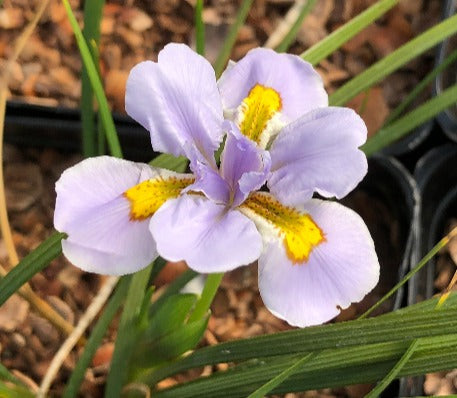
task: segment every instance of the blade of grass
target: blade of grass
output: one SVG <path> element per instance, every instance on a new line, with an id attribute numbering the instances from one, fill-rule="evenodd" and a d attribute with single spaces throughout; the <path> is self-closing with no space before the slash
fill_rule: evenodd
<path id="1" fill-rule="evenodd" d="M 402 280 L 398 283 L 387 293 L 377 302 L 357 319 L 364 319 L 389 298 L 402 286 L 411 278 L 425 266 L 440 250 L 446 246 L 453 237 L 457 235 L 457 227 L 452 230 L 444 237 L 425 255 L 413 269 L 406 274 Z"/>
<path id="2" fill-rule="evenodd" d="M 109 107 L 98 72 L 91 55 L 89 48 L 87 44 L 69 3 L 68 0 L 61 0 L 67 13 L 68 18 L 74 33 L 79 50 L 90 81 L 96 98 L 99 105 L 99 114 L 105 130 L 106 136 L 112 157 L 113 156 L 122 158 L 122 153 L 115 127 Z"/>
<path id="3" fill-rule="evenodd" d="M 408 349 L 391 370 L 376 386 L 376 387 L 365 396 L 365 398 L 375 398 L 380 396 L 380 395 L 388 386 L 395 378 L 397 378 L 399 373 L 415 351 L 419 345 L 420 339 L 415 339 L 410 345 Z"/>
<path id="4" fill-rule="evenodd" d="M 217 79 L 221 74 L 230 56 L 231 51 L 234 44 L 236 40 L 238 32 L 244 23 L 246 19 L 252 4 L 254 0 L 243 0 L 239 8 L 236 19 L 230 29 L 222 48 L 219 53 L 214 65 L 216 75 Z"/>
<path id="5" fill-rule="evenodd" d="M 25 386 L 23 382 L 11 373 L 10 372 L 1 362 L 0 365 L 0 379 L 11 382 L 18 385 Z"/>
<path id="6" fill-rule="evenodd" d="M 213 300 L 216 294 L 218 288 L 222 280 L 224 273 L 214 273 L 208 275 L 200 298 L 197 302 L 194 310 L 190 316 L 188 322 L 190 323 L 196 321 L 200 319 L 206 315 Z"/>
<path id="7" fill-rule="evenodd" d="M 187 168 L 188 163 L 188 159 L 183 156 L 176 157 L 172 155 L 163 153 L 158 156 L 152 160 L 149 164 L 154 167 L 165 168 L 174 171 L 184 173 Z"/>
<path id="8" fill-rule="evenodd" d="M 318 353 L 313 360 L 309 361 L 288 379 L 272 390 L 270 394 L 284 394 L 288 392 L 303 391 L 331 387 L 338 387 L 351 384 L 374 382 L 383 378 L 395 365 L 401 358 L 412 343 L 412 339 L 407 338 L 402 341 L 384 343 L 380 344 L 358 345 L 346 348 L 335 348 Z M 225 372 L 221 372 L 157 392 L 153 395 L 158 398 L 171 397 L 187 398 L 192 397 L 209 396 L 215 398 L 222 398 L 246 396 L 252 388 L 266 382 L 287 367 L 294 356 L 288 355 L 244 364 Z M 400 369 L 396 377 L 419 374 L 440 369 L 451 369 L 457 365 L 457 337 L 454 333 L 444 336 L 424 337 L 420 345 L 416 347 L 411 357 Z"/>
<path id="9" fill-rule="evenodd" d="M 361 148 L 368 157 L 376 152 L 402 137 L 415 128 L 457 102 L 457 85 L 454 85 L 440 93 L 439 95 L 429 100 L 422 105 L 381 129 L 373 136 L 369 138 L 365 144 Z"/>
<path id="10" fill-rule="evenodd" d="M 376 3 L 341 27 L 336 30 L 300 55 L 304 59 L 314 65 L 318 63 L 332 53 L 350 39 L 398 3 L 399 0 L 381 0 Z"/>
<path id="11" fill-rule="evenodd" d="M 105 390 L 105 398 L 120 397 L 123 385 L 127 382 L 128 373 L 128 368 L 133 346 L 135 342 L 138 332 L 137 323 L 139 314 L 141 310 L 146 288 L 153 265 L 153 264 L 134 274 L 131 280 L 120 322 L 114 350 L 108 375 Z"/>
<path id="12" fill-rule="evenodd" d="M 421 337 L 455 333 L 457 321 L 452 313 L 457 307 L 457 294 L 451 294 L 439 312 L 434 310 L 438 299 L 431 299 L 400 310 L 377 317 L 283 332 L 271 335 L 265 335 L 237 341 L 221 343 L 216 346 L 212 346 L 199 349 L 188 356 L 168 365 L 144 373 L 139 380 L 151 385 L 173 374 L 197 367 L 225 362 L 236 362 L 290 354 L 294 355 L 336 348 L 397 341 L 410 340 Z"/>
<path id="13" fill-rule="evenodd" d="M 65 233 L 55 233 L 38 246 L 38 247 L 19 262 L 5 277 L 0 280 L 0 306 L 14 293 L 37 273 L 44 269 L 48 264 L 60 254 L 62 250 L 61 245 L 61 240 L 65 237 Z"/>
<path id="14" fill-rule="evenodd" d="M 29 39 L 42 15 L 49 4 L 49 0 L 41 2 L 35 14 L 19 36 L 14 44 L 12 53 L 9 57 L 6 65 L 0 78 L 0 226 L 1 232 L 8 254 L 10 266 L 14 266 L 18 264 L 19 260 L 12 237 L 11 229 L 7 212 L 4 187 L 3 166 L 3 139 L 7 92 L 7 83 L 14 63 L 18 58 Z M 18 293 L 31 304 L 33 308 L 65 334 L 69 334 L 73 328 L 71 324 L 67 322 L 50 306 L 33 291 L 27 282 L 19 289 Z M 0 278 L 5 276 L 8 272 L 0 265 Z"/>
<path id="15" fill-rule="evenodd" d="M 80 318 L 74 330 L 61 345 L 53 357 L 45 374 L 42 380 L 38 391 L 36 395 L 37 398 L 45 398 L 48 394 L 49 389 L 53 381 L 57 375 L 61 367 L 80 338 L 104 305 L 108 299 L 120 278 L 117 276 L 111 276 L 105 280 L 102 286 L 84 313 Z"/>
<path id="16" fill-rule="evenodd" d="M 203 0 L 197 0 L 195 7 L 195 18 L 196 40 L 196 50 L 198 54 L 204 56 L 205 52 L 205 30 L 204 23 L 202 18 L 203 6 Z"/>
<path id="17" fill-rule="evenodd" d="M 271 35 L 269 35 L 268 40 L 265 42 L 264 47 L 269 48 L 273 48 L 278 52 L 286 52 L 295 39 L 304 19 L 314 7 L 316 0 L 297 0 L 290 8 L 287 13 Z"/>
<path id="18" fill-rule="evenodd" d="M 83 155 L 86 157 L 94 156 L 100 154 L 97 149 L 96 118 L 96 112 L 94 108 L 94 94 L 86 67 L 83 64 L 81 74 L 82 87 L 81 96 L 81 102 L 80 106 L 81 110 Z M 105 0 L 93 0 L 84 2 L 84 26 L 82 32 L 90 51 L 94 65 L 98 67 L 99 60 L 98 53 L 98 48 L 100 37 L 100 24 Z"/>
<path id="19" fill-rule="evenodd" d="M 34 398 L 35 396 L 34 394 L 25 388 L 21 386 L 10 386 L 2 382 L 0 382 L 0 397 L 5 398 Z"/>
<path id="20" fill-rule="evenodd" d="M 247 398 L 262 398 L 272 390 L 297 371 L 297 369 L 313 356 L 313 353 L 311 353 L 296 361 L 289 367 L 270 380 L 248 396 Z"/>
<path id="21" fill-rule="evenodd" d="M 411 60 L 435 45 L 449 36 L 457 32 L 457 14 L 431 28 L 402 46 L 373 65 L 352 79 L 332 94 L 329 98 L 330 105 L 337 106 L 341 106 L 361 92 L 367 89 Z"/>
<path id="22" fill-rule="evenodd" d="M 91 361 L 97 349 L 101 344 L 103 337 L 106 333 L 107 329 L 122 303 L 126 295 L 131 278 L 131 276 L 128 276 L 121 279 L 114 293 L 91 333 L 84 350 L 75 367 L 68 382 L 63 395 L 63 398 L 69 398 L 76 397 L 81 384 L 84 379 L 85 372 Z"/>
<path id="23" fill-rule="evenodd" d="M 166 300 L 170 296 L 177 293 L 190 281 L 198 275 L 196 272 L 189 269 L 181 275 L 175 279 L 168 285 L 166 289 L 148 309 L 150 315 L 154 313 Z"/>
<path id="24" fill-rule="evenodd" d="M 420 81 L 414 88 L 394 110 L 389 114 L 388 118 L 384 121 L 383 127 L 389 124 L 400 116 L 403 112 L 415 99 L 438 75 L 457 60 L 457 50 L 454 50 L 443 62 L 439 64 Z"/>

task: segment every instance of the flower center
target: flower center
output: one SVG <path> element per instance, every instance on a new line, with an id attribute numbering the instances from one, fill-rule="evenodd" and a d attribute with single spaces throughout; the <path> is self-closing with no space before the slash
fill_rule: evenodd
<path id="1" fill-rule="evenodd" d="M 241 110 L 238 122 L 240 130 L 247 137 L 259 144 L 264 138 L 264 136 L 267 132 L 267 128 L 274 115 L 280 111 L 282 106 L 281 98 L 278 92 L 271 88 L 256 84 L 250 91 L 248 95 L 243 101 L 241 105 Z"/>
<path id="2" fill-rule="evenodd" d="M 178 197 L 182 190 L 194 182 L 194 177 L 183 177 L 181 178 L 174 176 L 168 177 L 159 177 L 144 181 L 137 185 L 136 185 L 124 192 L 124 196 L 130 201 L 130 219 L 133 221 L 141 221 L 151 216 L 169 199 Z"/>
<path id="3" fill-rule="evenodd" d="M 295 209 L 290 207 L 284 206 L 271 195 L 266 193 L 257 192 L 252 194 L 241 206 L 241 210 L 246 211 L 255 221 L 259 216 L 270 224 L 279 234 L 282 239 L 288 258 L 295 264 L 301 264 L 306 263 L 312 250 L 321 243 L 325 241 L 325 235 L 309 214 L 302 213 Z"/>

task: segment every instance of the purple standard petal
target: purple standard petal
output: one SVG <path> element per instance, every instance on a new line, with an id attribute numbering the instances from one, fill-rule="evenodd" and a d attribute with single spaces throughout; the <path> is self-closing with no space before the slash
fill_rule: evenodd
<path id="1" fill-rule="evenodd" d="M 271 165 L 270 157 L 269 153 L 258 148 L 256 144 L 241 134 L 236 126 L 232 123 L 227 123 L 229 128 L 225 145 L 224 150 L 221 156 L 221 174 L 231 188 L 232 196 L 232 203 L 234 207 L 239 205 L 246 199 L 250 192 L 258 190 L 266 181 Z"/>
<path id="2" fill-rule="evenodd" d="M 189 146 L 187 151 L 190 162 L 190 167 L 196 178 L 195 183 L 186 188 L 183 192 L 195 191 L 204 193 L 207 197 L 216 202 L 222 204 L 228 204 L 230 197 L 230 186 L 221 176 L 214 163 L 214 166 L 210 166 L 197 149 Z"/>
<path id="3" fill-rule="evenodd" d="M 366 140 L 367 130 L 363 121 L 353 110 L 346 108 L 329 107 L 312 111 L 298 120 L 285 127 L 272 145 L 270 151 L 272 162 L 272 170 L 268 185 L 272 193 L 285 204 L 291 204 L 300 203 L 312 197 L 314 190 L 326 197 L 343 197 L 357 186 L 367 172 L 367 160 L 365 155 L 359 148 Z"/>
<path id="4" fill-rule="evenodd" d="M 224 72 L 218 82 L 219 89 L 221 93 L 224 109 L 229 114 L 233 114 L 250 92 L 256 85 L 271 88 L 279 94 L 282 106 L 281 111 L 283 122 L 291 122 L 310 110 L 328 105 L 328 97 L 324 89 L 322 79 L 309 63 L 294 55 L 286 54 L 280 54 L 268 49 L 258 48 L 252 50 L 243 58 Z"/>
<path id="5" fill-rule="evenodd" d="M 338 315 L 341 309 L 345 309 L 353 302 L 361 301 L 365 295 L 375 287 L 379 278 L 379 265 L 372 239 L 364 222 L 355 212 L 339 204 L 312 199 L 301 209 L 309 214 L 325 235 L 325 241 L 314 247 L 305 263 L 295 264 L 291 262 L 281 241 L 273 238 L 266 242 L 266 247 L 259 261 L 259 287 L 264 303 L 271 312 L 292 325 L 302 327 L 324 323 Z"/>
<path id="6" fill-rule="evenodd" d="M 155 151 L 170 153 L 176 156 L 186 154 L 184 149 L 189 141 L 200 150 L 204 156 L 210 158 L 218 147 L 222 137 L 221 123 L 223 119 L 220 95 L 217 88 L 214 70 L 205 58 L 197 54 L 184 44 L 168 44 L 159 54 L 157 63 L 149 61 L 138 64 L 131 71 L 127 82 L 126 93 L 126 112 L 150 132 L 152 145 Z"/>
<path id="7" fill-rule="evenodd" d="M 262 249 L 262 239 L 253 222 L 239 212 L 217 204 L 203 197 L 195 195 L 183 195 L 164 204 L 151 219 L 150 228 L 157 245 L 157 249 L 160 255 L 168 260 L 174 261 L 185 260 L 190 268 L 203 273 L 226 272 L 240 266 L 249 264 L 258 258 Z"/>
<path id="8" fill-rule="evenodd" d="M 54 219 L 55 228 L 68 234 L 68 238 L 62 242 L 63 253 L 71 262 L 86 271 L 99 273 L 120 275 L 134 272 L 148 265 L 157 255 L 153 239 L 148 229 L 148 220 L 131 222 L 130 217 L 130 204 L 123 194 L 129 188 L 158 174 L 147 165 L 127 161 L 120 159 L 103 156 L 87 159 L 65 171 L 56 184 L 57 195 Z"/>

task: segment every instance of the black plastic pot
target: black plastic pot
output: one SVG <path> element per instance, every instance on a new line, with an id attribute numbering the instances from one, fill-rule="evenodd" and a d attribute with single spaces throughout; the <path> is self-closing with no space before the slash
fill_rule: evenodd
<path id="1" fill-rule="evenodd" d="M 444 224 L 453 207 L 453 200 L 455 201 L 454 205 L 457 205 L 456 189 L 457 185 L 457 145 L 449 144 L 431 150 L 418 161 L 414 175 L 418 185 L 422 200 L 421 210 L 419 220 L 418 243 L 414 252 L 413 265 L 417 263 L 444 235 Z M 433 295 L 433 284 L 435 272 L 435 261 L 432 259 L 425 269 L 415 277 L 410 285 L 410 304 L 429 298 Z"/>
<path id="2" fill-rule="evenodd" d="M 420 260 L 445 234 L 446 222 L 452 214 L 457 217 L 457 145 L 447 144 L 431 150 L 418 161 L 414 174 L 421 198 L 419 221 L 415 228 L 416 244 L 412 254 L 411 266 L 415 266 Z M 435 266 L 437 262 L 433 258 L 420 272 L 413 277 L 409 284 L 408 295 L 408 304 L 413 304 L 431 297 L 434 293 Z M 423 395 L 423 376 L 408 380 L 407 389 L 402 391 L 404 396 L 410 396 Z"/>
<path id="3" fill-rule="evenodd" d="M 447 109 L 438 115 L 437 119 L 446 135 L 453 141 L 457 142 L 457 105 L 454 106 Z M 457 63 L 453 63 L 449 68 L 435 78 L 435 87 L 434 87 L 436 94 L 440 94 L 445 89 L 457 83 Z M 439 47 L 437 58 L 437 63 L 439 64 L 453 51 L 457 49 L 457 36 L 453 36 L 443 42 Z M 457 4 L 456 0 L 445 0 L 443 12 L 445 19 L 451 16 L 456 12 Z"/>
<path id="4" fill-rule="evenodd" d="M 20 102 L 8 102 L 6 111 L 5 124 L 5 141 L 13 144 L 38 147 L 51 147 L 65 151 L 81 152 L 82 147 L 81 138 L 81 122 L 79 110 L 59 107 L 47 107 L 27 104 Z M 155 155 L 152 149 L 148 132 L 126 115 L 114 115 L 114 120 L 125 158 L 137 161 L 150 161 Z"/>
<path id="5" fill-rule="evenodd" d="M 386 207 L 390 214 L 390 220 L 394 223 L 389 231 L 392 244 L 397 244 L 402 255 L 389 256 L 388 247 L 381 247 L 385 242 L 376 239 L 377 229 L 386 227 L 385 223 L 376 223 L 373 231 L 373 224 L 366 220 L 373 237 L 381 266 L 381 277 L 380 282 L 389 286 L 385 293 L 404 277 L 411 265 L 411 258 L 413 254 L 417 235 L 420 198 L 415 180 L 404 166 L 394 158 L 381 155 L 377 155 L 369 159 L 369 167 L 367 175 L 354 192 L 349 195 L 349 199 L 358 192 L 366 192 L 369 196 L 380 200 Z M 403 396 L 410 382 L 407 378 L 392 382 L 382 395 L 384 397 Z M 406 305 L 407 299 L 404 288 L 400 288 L 394 296 L 383 309 L 385 311 L 394 310 Z"/>
<path id="6" fill-rule="evenodd" d="M 369 159 L 368 174 L 355 190 L 341 202 L 358 211 L 367 224 L 373 237 L 381 266 L 381 283 L 389 287 L 380 294 L 384 294 L 398 282 L 405 274 L 409 268 L 414 241 L 414 234 L 418 213 L 419 197 L 415 182 L 410 174 L 397 160 L 379 154 Z M 406 302 L 401 288 L 384 310 L 396 309 Z M 361 192 L 371 199 L 368 210 L 354 205 L 354 201 Z M 397 255 L 393 252 L 392 248 L 396 248 Z M 378 235 L 383 239 L 377 240 Z"/>

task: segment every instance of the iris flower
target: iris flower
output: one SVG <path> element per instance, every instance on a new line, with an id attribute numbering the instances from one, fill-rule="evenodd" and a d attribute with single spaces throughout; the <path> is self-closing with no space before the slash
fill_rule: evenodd
<path id="1" fill-rule="evenodd" d="M 376 284 L 379 277 L 379 266 L 372 239 L 362 219 L 353 211 L 337 203 L 312 198 L 313 191 L 325 196 L 342 196 L 354 187 L 366 172 L 366 158 L 358 148 L 366 139 L 366 127 L 354 112 L 344 108 L 329 108 L 321 80 L 308 64 L 294 56 L 276 54 L 267 50 L 254 50 L 238 63 L 229 67 L 217 84 L 211 64 L 184 45 L 170 44 L 161 51 L 157 62 L 142 62 L 132 69 L 127 83 L 126 111 L 150 132 L 153 150 L 189 158 L 192 173 L 180 174 L 142 164 L 104 156 L 85 160 L 64 172 L 56 185 L 55 227 L 69 236 L 62 244 L 64 255 L 74 264 L 85 270 L 105 274 L 122 274 L 134 272 L 146 266 L 159 255 L 170 261 L 185 260 L 190 268 L 202 273 L 224 272 L 259 260 L 259 290 L 265 304 L 270 311 L 290 324 L 301 327 L 322 323 L 332 318 L 353 302 L 359 302 Z M 213 155 L 226 137 L 219 166 Z"/>

